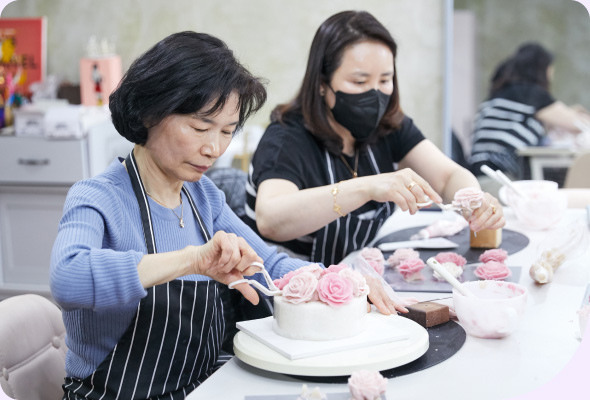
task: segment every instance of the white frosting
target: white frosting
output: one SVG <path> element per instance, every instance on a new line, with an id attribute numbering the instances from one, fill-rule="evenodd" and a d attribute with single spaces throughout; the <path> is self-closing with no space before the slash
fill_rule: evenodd
<path id="1" fill-rule="evenodd" d="M 364 328 L 364 318 L 367 312 L 367 295 L 352 298 L 350 303 L 336 307 L 330 306 L 318 300 L 300 304 L 293 304 L 286 301 L 280 296 L 274 296 L 274 309 L 273 330 L 276 334 L 293 339 L 318 341 L 339 339 L 351 337 L 361 333 Z"/>
<path id="2" fill-rule="evenodd" d="M 455 278 L 457 278 L 461 276 L 463 272 L 463 270 L 464 269 L 452 262 L 446 262 L 441 264 L 443 268 L 444 268 Z M 441 281 L 446 281 L 446 279 L 439 274 L 438 271 L 434 271 L 433 276 L 436 280 Z"/>

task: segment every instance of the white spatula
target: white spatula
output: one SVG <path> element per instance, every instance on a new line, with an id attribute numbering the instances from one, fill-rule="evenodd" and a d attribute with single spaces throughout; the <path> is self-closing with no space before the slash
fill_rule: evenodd
<path id="1" fill-rule="evenodd" d="M 434 270 L 437 272 L 448 282 L 462 294 L 467 297 L 477 297 L 473 293 L 464 286 L 448 271 L 433 257 L 432 257 L 427 260 L 427 264 Z"/>

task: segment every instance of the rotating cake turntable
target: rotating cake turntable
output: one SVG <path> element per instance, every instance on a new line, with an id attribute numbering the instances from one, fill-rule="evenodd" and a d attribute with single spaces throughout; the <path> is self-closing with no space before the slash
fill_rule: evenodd
<path id="1" fill-rule="evenodd" d="M 292 360 L 282 355 L 255 338 L 242 331 L 238 332 L 234 338 L 234 352 L 239 359 L 247 364 L 264 370 L 292 375 L 315 376 L 336 376 L 349 375 L 356 370 L 365 369 L 382 371 L 407 364 L 419 358 L 429 349 L 429 336 L 427 331 L 420 325 L 406 318 L 395 316 L 385 316 L 376 312 L 367 314 L 367 318 L 377 319 L 379 323 L 389 325 L 392 329 L 405 333 L 407 338 L 402 340 L 338 351 L 333 353 L 325 354 Z"/>

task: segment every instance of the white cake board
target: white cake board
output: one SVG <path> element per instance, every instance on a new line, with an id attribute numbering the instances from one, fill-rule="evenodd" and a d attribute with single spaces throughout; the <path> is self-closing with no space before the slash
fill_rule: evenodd
<path id="1" fill-rule="evenodd" d="M 352 337 L 335 340 L 323 341 L 299 340 L 283 337 L 273 331 L 273 322 L 274 318 L 272 316 L 260 319 L 238 322 L 237 326 L 239 330 L 248 334 L 269 347 L 291 360 L 315 356 L 363 347 L 375 345 L 408 339 L 407 330 L 397 328 L 379 318 L 373 318 L 368 316 L 363 322 L 364 330 L 360 333 Z"/>
<path id="2" fill-rule="evenodd" d="M 422 356 L 427 350 L 429 346 L 429 337 L 426 329 L 409 319 L 397 316 L 385 316 L 375 312 L 368 314 L 368 318 L 376 318 L 391 325 L 394 329 L 407 332 L 408 339 L 315 356 L 294 360 L 290 360 L 251 336 L 243 332 L 238 332 L 234 338 L 234 352 L 239 359 L 248 364 L 261 369 L 279 373 L 308 376 L 336 376 L 349 375 L 356 370 L 365 369 L 382 371 L 404 365 Z"/>

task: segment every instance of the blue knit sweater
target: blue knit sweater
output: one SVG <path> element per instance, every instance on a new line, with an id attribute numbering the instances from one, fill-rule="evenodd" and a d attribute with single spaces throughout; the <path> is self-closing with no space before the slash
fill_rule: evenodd
<path id="1" fill-rule="evenodd" d="M 96 177 L 78 182 L 69 190 L 51 259 L 51 289 L 53 297 L 61 307 L 67 333 L 66 342 L 68 349 L 66 360 L 67 376 L 82 378 L 89 376 L 111 351 L 131 322 L 139 302 L 147 293 L 140 283 L 137 266 L 143 256 L 147 253 L 138 205 L 126 168 L 116 159 L 104 172 Z M 233 233 L 244 238 L 263 260 L 271 276 L 276 278 L 305 264 L 303 261 L 292 259 L 268 246 L 232 212 L 225 202 L 225 196 L 206 176 L 196 182 L 186 184 L 210 234 L 220 230 Z M 149 199 L 157 251 L 161 253 L 181 249 L 189 245 L 202 245 L 204 240 L 188 202 L 183 193 L 185 229 L 180 228 L 178 219 L 171 210 Z M 206 276 L 191 275 L 181 278 L 188 280 L 207 280 Z M 180 214 L 180 205 L 175 211 Z"/>

